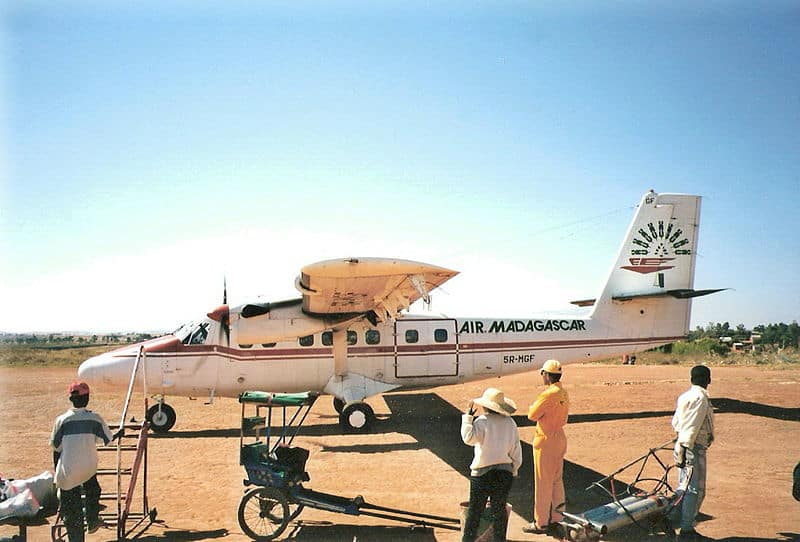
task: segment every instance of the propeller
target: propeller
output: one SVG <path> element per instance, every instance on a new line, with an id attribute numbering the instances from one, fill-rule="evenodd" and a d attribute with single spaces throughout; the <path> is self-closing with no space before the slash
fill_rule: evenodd
<path id="1" fill-rule="evenodd" d="M 227 309 L 222 317 L 221 322 L 222 327 L 226 337 L 226 346 L 230 347 L 230 326 L 229 309 L 227 305 L 227 285 L 226 278 L 224 275 L 223 280 L 223 306 Z"/>
<path id="2" fill-rule="evenodd" d="M 220 323 L 225 334 L 226 340 L 226 346 L 230 346 L 230 325 L 229 308 L 227 304 L 227 289 L 226 278 L 224 278 L 223 287 L 223 304 L 207 314 L 209 318 Z"/>

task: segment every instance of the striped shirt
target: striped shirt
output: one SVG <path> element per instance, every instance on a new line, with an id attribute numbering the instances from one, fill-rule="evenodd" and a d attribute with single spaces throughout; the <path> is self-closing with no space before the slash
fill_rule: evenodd
<path id="1" fill-rule="evenodd" d="M 85 482 L 97 473 L 98 457 L 96 446 L 97 442 L 101 441 L 105 444 L 111 441 L 112 435 L 106 422 L 97 414 L 84 408 L 72 408 L 57 418 L 54 424 L 50 442 L 54 450 L 61 453 L 56 467 L 55 480 L 56 486 L 61 489 L 69 490 Z"/>

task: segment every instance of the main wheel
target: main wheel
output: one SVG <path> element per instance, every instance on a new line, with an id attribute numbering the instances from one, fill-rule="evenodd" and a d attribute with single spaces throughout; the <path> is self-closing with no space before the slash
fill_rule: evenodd
<path id="1" fill-rule="evenodd" d="M 243 532 L 257 542 L 263 542 L 272 540 L 280 535 L 286 528 L 290 520 L 290 513 L 288 501 L 283 493 L 277 489 L 270 487 L 258 487 L 248 491 L 243 497 L 238 508 L 238 522 Z"/>
<path id="2" fill-rule="evenodd" d="M 148 409 L 146 416 L 149 423 L 154 432 L 159 433 L 164 433 L 169 431 L 174 425 L 176 421 L 176 412 L 171 406 L 165 403 L 164 403 L 154 405 Z"/>
<path id="3" fill-rule="evenodd" d="M 361 402 L 357 402 L 345 406 L 340 415 L 340 425 L 344 432 L 351 432 L 362 433 L 369 430 L 374 420 L 374 411 L 368 404 Z"/>

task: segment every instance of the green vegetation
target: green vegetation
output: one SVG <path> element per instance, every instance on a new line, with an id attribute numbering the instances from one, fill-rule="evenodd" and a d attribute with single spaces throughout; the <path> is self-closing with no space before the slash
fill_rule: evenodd
<path id="1" fill-rule="evenodd" d="M 790 324 L 781 323 L 773 324 L 763 324 L 755 326 L 752 330 L 748 330 L 742 323 L 731 329 L 729 322 L 719 323 L 709 323 L 707 327 L 699 326 L 687 336 L 690 341 L 708 338 L 720 340 L 728 337 L 730 343 L 740 342 L 745 343 L 752 342 L 758 345 L 770 345 L 778 347 L 800 347 L 800 325 L 795 321 Z"/>
<path id="2" fill-rule="evenodd" d="M 673 348 L 670 352 L 668 348 L 661 348 L 637 354 L 636 365 L 689 365 L 704 364 L 714 366 L 766 366 L 773 368 L 796 369 L 800 368 L 800 348 L 766 348 L 756 351 L 718 353 L 713 351 L 704 350 L 703 346 L 689 341 L 683 341 L 672 344 Z"/>
<path id="3" fill-rule="evenodd" d="M 23 367 L 52 366 L 77 367 L 80 363 L 88 358 L 119 347 L 119 345 L 107 346 L 79 346 L 71 348 L 58 348 L 10 344 L 0 344 L 0 366 Z"/>
<path id="4" fill-rule="evenodd" d="M 152 339 L 153 335 L 146 333 L 111 334 L 103 335 L 76 335 L 61 333 L 40 334 L 36 333 L 18 333 L 10 334 L 0 334 L 0 344 L 9 344 L 26 345 L 41 348 L 49 347 L 54 348 L 62 348 L 81 347 L 90 345 L 94 346 L 119 345 L 130 344 Z"/>

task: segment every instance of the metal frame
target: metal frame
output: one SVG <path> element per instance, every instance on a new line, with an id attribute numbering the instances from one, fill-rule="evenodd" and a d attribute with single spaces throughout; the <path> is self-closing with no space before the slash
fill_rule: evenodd
<path id="1" fill-rule="evenodd" d="M 434 527 L 451 530 L 459 530 L 458 519 L 408 511 L 367 503 L 361 495 L 349 498 L 316 491 L 303 487 L 302 482 L 309 480 L 307 472 L 295 473 L 287 477 L 279 470 L 282 466 L 272 455 L 279 446 L 290 446 L 319 394 L 307 391 L 307 399 L 298 404 L 286 404 L 291 396 L 296 403 L 304 394 L 264 394 L 264 402 L 255 402 L 256 395 L 264 392 L 244 392 L 239 399 L 242 404 L 242 422 L 240 428 L 240 462 L 248 473 L 244 482 L 245 486 L 273 487 L 285 505 L 297 506 L 296 512 L 282 519 L 282 525 L 271 535 L 258 538 L 268 541 L 281 535 L 290 521 L 298 515 L 304 506 L 336 513 L 371 516 L 426 527 Z M 252 429 L 255 433 L 255 444 L 260 442 L 260 424 L 263 420 L 265 439 L 264 445 L 272 457 L 268 460 L 256 462 L 245 461 L 241 450 L 247 447 L 244 443 L 245 435 Z M 273 435 L 272 426 L 272 408 L 282 408 L 282 431 Z M 256 407 L 256 417 L 244 416 L 247 404 Z M 287 417 L 287 408 L 297 408 L 291 417 Z M 258 416 L 263 408 L 269 409 L 267 416 Z M 242 499 L 239 511 L 249 496 L 247 492 Z"/>

